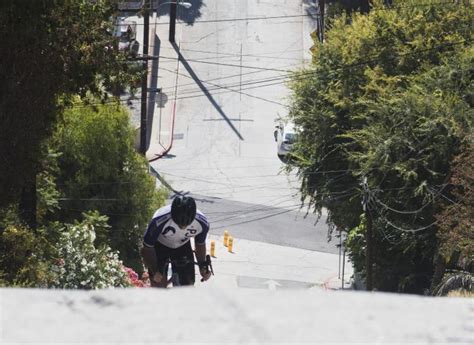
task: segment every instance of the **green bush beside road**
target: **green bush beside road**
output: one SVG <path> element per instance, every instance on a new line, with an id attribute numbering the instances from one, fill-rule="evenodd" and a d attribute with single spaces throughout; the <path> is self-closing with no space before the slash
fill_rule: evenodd
<path id="1" fill-rule="evenodd" d="M 324 43 L 314 42 L 312 67 L 295 73 L 290 84 L 292 91 L 290 117 L 300 131 L 289 169 L 296 170 L 301 179 L 301 193 L 317 213 L 326 207 L 330 224 L 349 233 L 347 247 L 356 269 L 364 276 L 367 268 L 366 253 L 369 244 L 373 251 L 374 288 L 379 290 L 424 293 L 435 288 L 447 267 L 467 269 L 472 275 L 472 213 L 461 213 L 463 231 L 455 226 L 440 228 L 441 222 L 437 217 L 446 207 L 447 198 L 458 207 L 472 204 L 472 192 L 462 195 L 451 195 L 453 183 L 449 178 L 456 168 L 453 158 L 472 147 L 472 128 L 474 119 L 472 70 L 474 52 L 472 45 L 474 11 L 471 3 L 441 4 L 428 1 L 422 6 L 415 1 L 393 2 L 393 8 L 388 8 L 378 1 L 368 15 L 357 14 L 337 16 L 331 20 L 331 28 L 326 32 Z M 447 238 L 462 234 L 464 262 L 448 260 L 452 249 L 458 251 Z M 366 236 L 368 215 L 372 219 L 373 240 L 369 243 Z M 472 179 L 466 178 L 461 185 L 466 190 L 472 189 Z M 442 216 L 456 219 L 452 210 Z M 370 215 L 363 210 L 363 202 L 370 210 Z M 446 254 L 446 240 L 451 244 Z"/>

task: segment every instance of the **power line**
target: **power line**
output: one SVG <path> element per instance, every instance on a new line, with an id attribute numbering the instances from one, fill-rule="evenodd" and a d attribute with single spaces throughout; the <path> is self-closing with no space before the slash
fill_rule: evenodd
<path id="1" fill-rule="evenodd" d="M 306 14 L 290 15 L 272 16 L 250 17 L 235 18 L 223 19 L 201 20 L 196 20 L 191 22 L 192 24 L 211 23 L 231 22 L 248 21 L 267 20 L 280 19 L 297 18 L 308 17 L 313 18 L 319 14 L 315 14 L 308 13 Z M 423 7 L 443 5 L 451 4 L 455 5 L 453 1 L 443 1 L 445 2 L 419 4 L 407 6 L 392 6 L 385 8 L 372 8 L 370 12 L 379 11 L 390 11 L 404 9 L 419 8 Z M 155 25 L 169 25 L 169 22 L 161 22 L 159 23 L 155 23 Z M 178 20 L 179 23 L 189 25 L 188 21 Z M 135 25 L 143 25 L 142 23 L 138 23 Z M 151 6 L 149 9 L 154 10 Z"/>
<path id="2" fill-rule="evenodd" d="M 244 85 L 250 85 L 259 83 L 264 84 L 260 87 L 265 87 L 277 85 L 284 83 L 290 79 L 298 81 L 306 79 L 310 75 L 316 72 L 313 70 L 300 72 L 288 70 L 274 69 L 263 68 L 263 70 L 270 71 L 277 71 L 287 73 L 287 76 L 280 76 L 259 81 L 250 81 Z M 398 54 L 395 56 L 406 56 L 440 49 L 441 48 L 467 43 L 467 39 L 462 41 L 452 42 L 447 42 L 434 47 L 414 50 L 410 52 Z M 357 62 L 350 64 L 346 64 L 334 67 L 333 71 L 348 69 L 376 62 L 380 60 L 380 53 L 375 58 Z M 179 99 L 186 99 L 191 98 L 202 97 L 205 95 L 199 94 L 187 96 L 186 95 L 176 98 Z M 222 94 L 227 93 L 230 91 L 222 91 L 214 94 Z M 218 65 L 221 63 L 208 62 L 204 63 Z M 213 91 L 220 88 L 209 88 L 208 91 Z M 240 67 L 239 65 L 223 64 L 229 66 Z M 255 89 L 255 87 L 248 87 L 243 90 Z M 196 89 L 196 93 L 200 93 L 200 90 Z M 234 92 L 238 90 L 233 90 L 229 92 Z M 291 77 L 292 72 L 295 76 Z M 250 66 L 246 66 L 249 68 L 254 68 Z"/>
<path id="3" fill-rule="evenodd" d="M 415 233 L 428 229 L 437 224 L 438 224 L 438 220 L 428 225 L 416 228 L 404 228 L 397 225 L 385 217 L 373 201 L 374 200 L 374 196 L 370 190 L 367 184 L 368 199 L 367 204 L 369 205 L 376 206 L 371 209 L 375 209 L 375 210 L 379 216 L 379 220 L 380 219 L 387 224 L 396 229 L 403 232 L 411 233 Z M 400 213 L 402 212 L 401 210 Z"/>
<path id="4" fill-rule="evenodd" d="M 410 229 L 400 227 L 395 224 L 387 219 L 387 218 L 379 213 L 379 215 L 382 219 L 385 222 L 392 227 L 398 230 L 403 232 L 416 233 L 430 228 L 438 224 L 440 222 L 436 221 L 426 226 L 421 227 L 413 229 L 410 228 Z"/>
<path id="5" fill-rule="evenodd" d="M 220 66 L 234 67 L 237 68 L 252 69 L 266 71 L 272 71 L 288 73 L 292 71 L 290 70 L 284 70 L 280 69 L 263 67 L 255 66 L 241 65 L 224 63 L 216 62 L 205 61 L 198 59 L 183 59 L 187 62 L 192 62 L 204 64 L 208 64 Z M 158 56 L 150 55 L 147 57 L 151 58 L 173 60 L 182 60 L 182 59 L 178 57 Z"/>
<path id="6" fill-rule="evenodd" d="M 268 71 L 265 71 L 260 70 L 258 71 L 254 71 L 236 74 L 227 75 L 219 77 L 209 79 L 205 80 L 201 80 L 201 82 L 205 83 L 218 80 L 229 79 L 236 78 L 242 76 L 253 75 L 266 72 Z M 195 85 L 197 83 L 195 82 L 191 83 L 189 83 L 180 85 L 180 87 Z M 301 64 L 293 64 L 291 65 L 285 65 L 281 67 L 290 67 L 301 66 Z M 161 90 L 174 89 L 174 86 L 170 86 L 168 87 L 163 87 L 163 89 Z M 161 69 L 165 69 L 162 66 Z M 173 71 L 171 70 L 167 69 L 169 70 L 167 71 Z M 261 79 L 257 79 L 255 80 L 259 80 Z M 268 76 L 267 79 L 269 78 Z"/>
<path id="7" fill-rule="evenodd" d="M 182 48 L 181 47 L 180 51 L 185 52 L 190 52 L 206 54 L 214 54 L 216 55 L 206 58 L 198 58 L 200 59 L 223 58 L 235 58 L 237 59 L 241 57 L 247 57 L 259 59 L 285 60 L 301 60 L 300 56 L 299 58 L 286 57 L 276 56 L 273 54 L 279 54 L 282 52 L 277 52 L 267 53 L 260 55 L 250 54 L 230 53 L 214 51 L 208 51 L 192 49 Z M 295 50 L 285 51 L 285 53 L 292 52 L 301 52 L 301 49 L 297 49 Z M 174 48 L 163 47 L 162 49 L 166 49 L 170 50 L 174 52 Z"/>
<path id="8" fill-rule="evenodd" d="M 419 213 L 428 206 L 431 205 L 432 205 L 434 200 L 430 200 L 430 201 L 426 203 L 416 210 L 410 211 L 404 211 L 395 209 L 391 207 L 384 203 L 374 195 L 372 195 L 373 200 L 387 210 L 389 210 L 395 213 L 407 215 L 413 214 L 417 214 Z"/>
<path id="9" fill-rule="evenodd" d="M 214 227 L 216 226 L 211 227 L 214 229 L 219 229 L 231 226 L 240 225 L 249 223 L 254 222 L 259 220 L 271 218 L 276 216 L 294 211 L 298 208 L 297 207 L 295 208 L 281 211 L 268 215 L 267 215 L 253 219 L 225 225 Z"/>
<path id="10" fill-rule="evenodd" d="M 295 73 L 296 75 L 291 79 L 296 81 L 305 79 L 310 75 L 316 72 L 313 70 L 300 72 L 288 70 L 282 70 L 251 66 L 246 67 L 238 65 L 232 65 L 230 66 L 241 68 L 254 68 L 265 71 L 279 71 L 287 73 Z M 461 40 L 463 41 L 451 42 L 447 42 L 434 47 L 414 50 L 406 53 L 398 54 L 395 56 L 404 56 L 436 50 L 442 48 L 466 43 L 470 43 L 470 40 Z M 284 76 L 274 77 L 275 83 L 270 79 L 261 82 L 266 84 L 253 87 L 243 88 L 243 90 L 247 90 L 284 84 L 291 76 L 284 77 Z M 334 67 L 332 71 L 335 71 L 352 68 L 361 66 L 361 65 L 373 63 L 379 61 L 381 57 L 349 64 L 345 64 Z M 84 107 L 96 105 L 113 104 L 118 105 L 122 102 L 128 102 L 128 100 L 124 101 L 117 101 L 115 100 L 111 102 L 104 101 L 106 102 L 89 103 L 88 105 L 75 105 L 70 107 Z M 203 97 L 208 97 L 204 94 L 198 94 L 190 96 L 177 97 L 176 100 Z M 240 92 L 236 90 L 228 91 L 230 90 L 223 90 L 225 91 L 215 93 L 212 95 L 219 95 L 231 92 Z M 211 91 L 218 90 L 219 88 L 211 88 L 206 91 Z M 206 63 L 219 65 L 219 63 L 214 63 L 206 62 Z M 172 59 L 178 60 L 178 58 L 169 58 Z M 199 93 L 199 90 L 195 91 Z"/>
<path id="11" fill-rule="evenodd" d="M 286 107 L 287 105 L 284 104 L 276 101 L 271 100 L 258 96 L 250 94 L 237 90 L 235 90 L 229 87 L 219 85 L 214 83 L 201 81 L 203 83 L 211 85 L 218 88 L 219 89 L 223 89 L 253 98 L 276 104 L 282 106 Z M 194 79 L 192 77 L 181 73 L 177 73 L 180 75 L 186 77 L 190 79 Z M 195 92 L 197 91 L 193 91 L 191 92 Z"/>

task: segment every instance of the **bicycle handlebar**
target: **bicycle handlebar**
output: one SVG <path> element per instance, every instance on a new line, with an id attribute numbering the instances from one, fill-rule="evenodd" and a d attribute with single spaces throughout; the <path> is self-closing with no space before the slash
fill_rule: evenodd
<path id="1" fill-rule="evenodd" d="M 189 258 L 177 259 L 171 259 L 169 258 L 165 261 L 163 273 L 167 271 L 167 266 L 170 264 L 175 264 L 178 266 L 183 266 L 191 262 L 196 265 L 200 268 L 203 267 L 206 269 L 206 273 L 210 272 L 213 276 L 214 274 L 211 257 L 208 253 L 208 255 L 206 255 L 206 260 L 200 263 L 193 260 L 187 259 Z M 168 280 L 166 276 L 164 274 L 163 279 L 163 284 L 167 284 L 164 286 L 168 286 L 174 280 L 173 276 L 177 273 L 173 273 L 172 277 Z M 205 280 L 201 279 L 201 283 Z"/>

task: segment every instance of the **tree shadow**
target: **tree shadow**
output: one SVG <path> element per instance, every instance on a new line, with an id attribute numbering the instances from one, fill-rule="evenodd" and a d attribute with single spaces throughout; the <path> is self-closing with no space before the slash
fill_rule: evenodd
<path id="1" fill-rule="evenodd" d="M 176 15 L 177 20 L 185 23 L 188 25 L 193 25 L 196 20 L 202 16 L 201 9 L 204 5 L 202 0 L 183 0 L 183 2 L 187 2 L 192 5 L 189 9 L 182 6 L 177 6 L 177 17 Z M 160 1 L 155 0 L 153 8 L 157 9 L 157 16 L 162 16 L 170 14 L 170 8 L 171 4 L 165 4 L 170 0 L 158 0 Z M 164 4 L 164 5 L 160 6 L 160 4 Z"/>

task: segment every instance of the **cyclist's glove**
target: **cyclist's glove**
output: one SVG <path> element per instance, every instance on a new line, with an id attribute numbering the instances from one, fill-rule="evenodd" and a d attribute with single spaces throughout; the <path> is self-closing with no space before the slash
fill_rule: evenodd
<path id="1" fill-rule="evenodd" d="M 198 263 L 199 269 L 205 269 L 206 272 L 209 272 L 209 266 L 208 262 L 204 261 L 202 262 L 200 262 Z"/>
<path id="2" fill-rule="evenodd" d="M 214 274 L 213 269 L 211 261 L 210 255 L 207 255 L 206 257 L 206 261 L 199 262 L 198 265 L 200 269 L 205 269 L 206 273 L 211 272 L 213 276 Z"/>

